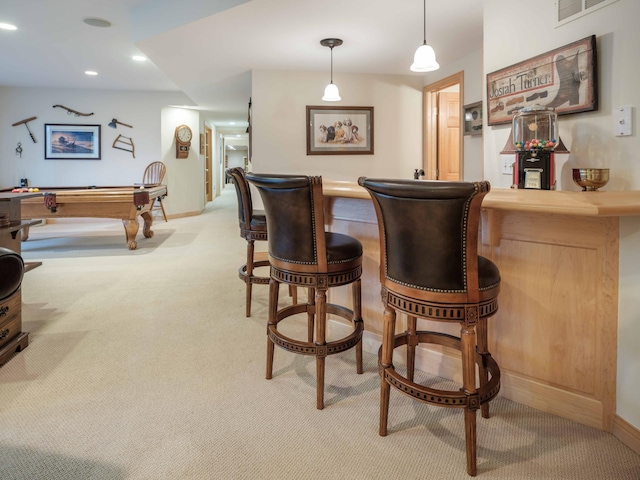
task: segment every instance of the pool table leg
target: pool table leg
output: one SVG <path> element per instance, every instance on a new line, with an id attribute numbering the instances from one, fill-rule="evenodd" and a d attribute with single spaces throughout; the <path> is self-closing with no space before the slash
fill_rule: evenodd
<path id="1" fill-rule="evenodd" d="M 142 217 L 144 221 L 143 230 L 143 234 L 146 238 L 150 238 L 154 236 L 154 232 L 151 229 L 151 228 L 153 221 L 153 217 L 150 212 L 143 212 L 140 216 Z"/>
<path id="2" fill-rule="evenodd" d="M 127 243 L 129 249 L 134 251 L 137 247 L 137 243 L 135 239 L 139 228 L 139 224 L 137 218 L 133 220 L 125 219 L 122 220 L 124 225 Z"/>

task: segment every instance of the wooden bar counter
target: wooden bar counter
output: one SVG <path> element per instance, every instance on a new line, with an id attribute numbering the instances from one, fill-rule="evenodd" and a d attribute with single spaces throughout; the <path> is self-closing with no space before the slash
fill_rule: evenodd
<path id="1" fill-rule="evenodd" d="M 584 424 L 607 431 L 612 431 L 616 405 L 616 384 L 619 260 L 619 216 L 640 215 L 640 191 L 592 192 L 570 192 L 494 189 L 484 199 L 479 252 L 495 262 L 500 270 L 502 279 L 498 313 L 489 324 L 490 350 L 502 370 L 502 395 L 517 402 Z M 354 182 L 338 182 L 324 180 L 328 229 L 355 236 L 364 246 L 362 303 L 365 326 L 365 350 L 376 353 L 381 338 L 383 309 L 380 298 L 378 226 L 369 194 Z M 459 362 L 454 351 L 421 349 L 416 362 L 417 368 L 444 377 L 459 380 Z M 423 321 L 422 328 L 459 334 L 459 325 L 445 325 Z M 348 302 L 348 291 L 336 290 L 337 302 Z"/>

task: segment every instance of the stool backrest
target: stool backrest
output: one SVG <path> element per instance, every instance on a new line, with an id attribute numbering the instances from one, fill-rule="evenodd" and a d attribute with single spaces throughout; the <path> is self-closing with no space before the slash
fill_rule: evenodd
<path id="1" fill-rule="evenodd" d="M 234 184 L 237 196 L 238 204 L 238 218 L 241 229 L 250 230 L 250 224 L 253 213 L 253 207 L 250 188 L 245 176 L 245 170 L 239 167 L 234 167 L 226 170 L 226 174 L 231 179 Z"/>
<path id="2" fill-rule="evenodd" d="M 270 256 L 277 261 L 300 265 L 316 266 L 326 271 L 327 265 L 324 229 L 324 219 L 322 185 L 321 177 L 248 173 L 246 177 L 249 182 L 256 186 L 261 196 L 265 212 L 269 234 L 268 245 Z"/>
<path id="3" fill-rule="evenodd" d="M 0 272 L 2 272 L 0 276 L 0 301 L 12 295 L 20 288 L 23 277 L 24 269 L 24 263 L 22 258 L 18 253 L 4 247 L 0 247 Z"/>
<path id="4" fill-rule="evenodd" d="M 402 286 L 415 291 L 432 292 L 436 294 L 462 294 L 466 300 L 474 301 L 473 297 L 478 296 L 478 231 L 482 199 L 490 189 L 489 182 L 460 182 L 372 179 L 361 177 L 358 183 L 369 191 L 377 214 L 381 245 L 381 284 L 390 288 Z"/>

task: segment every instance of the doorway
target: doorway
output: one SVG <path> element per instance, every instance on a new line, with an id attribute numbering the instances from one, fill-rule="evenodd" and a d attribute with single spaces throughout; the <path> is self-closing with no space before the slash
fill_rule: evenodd
<path id="1" fill-rule="evenodd" d="M 461 71 L 444 79 L 424 87 L 423 92 L 423 122 L 424 126 L 423 159 L 423 167 L 426 179 L 458 181 L 463 179 L 463 145 L 461 107 L 461 99 L 464 99 L 464 72 Z"/>

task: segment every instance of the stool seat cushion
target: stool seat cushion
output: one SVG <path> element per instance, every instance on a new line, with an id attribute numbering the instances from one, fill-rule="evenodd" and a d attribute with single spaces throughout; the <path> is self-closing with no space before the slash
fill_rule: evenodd
<path id="1" fill-rule="evenodd" d="M 10 296 L 18 290 L 22 283 L 24 268 L 24 263 L 22 257 L 17 253 L 9 249 L 4 248 L 0 248 L 0 301 Z"/>
<path id="2" fill-rule="evenodd" d="M 495 287 L 500 283 L 500 275 L 498 267 L 490 260 L 482 256 L 478 256 L 478 274 L 479 288 L 481 291 Z"/>
<path id="3" fill-rule="evenodd" d="M 327 259 L 327 263 L 330 264 L 342 263 L 356 259 L 362 256 L 363 250 L 361 242 L 355 238 L 348 235 L 337 233 L 325 232 Z"/>

